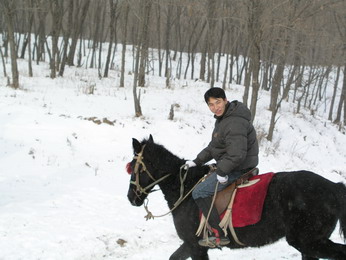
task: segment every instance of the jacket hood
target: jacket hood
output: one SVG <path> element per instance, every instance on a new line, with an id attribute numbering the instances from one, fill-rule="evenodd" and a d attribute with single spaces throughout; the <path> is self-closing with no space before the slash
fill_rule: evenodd
<path id="1" fill-rule="evenodd" d="M 214 116 L 217 120 L 222 120 L 220 119 L 228 117 L 230 116 L 241 117 L 249 121 L 251 121 L 251 113 L 249 109 L 242 103 L 236 100 L 235 101 L 229 102 L 226 105 L 225 113 L 221 116 L 220 117 Z"/>

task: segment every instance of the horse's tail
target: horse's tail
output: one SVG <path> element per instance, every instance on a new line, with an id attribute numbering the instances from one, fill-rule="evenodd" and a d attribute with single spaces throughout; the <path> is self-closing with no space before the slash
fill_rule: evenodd
<path id="1" fill-rule="evenodd" d="M 342 183 L 338 183 L 337 194 L 337 196 L 340 208 L 339 209 L 339 214 L 340 230 L 340 234 L 343 235 L 344 240 L 346 241 L 346 186 Z"/>

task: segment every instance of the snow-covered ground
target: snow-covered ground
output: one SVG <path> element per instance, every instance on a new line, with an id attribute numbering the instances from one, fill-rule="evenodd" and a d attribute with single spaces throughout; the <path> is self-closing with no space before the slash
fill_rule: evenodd
<path id="1" fill-rule="evenodd" d="M 178 156 L 191 159 L 209 142 L 214 120 L 203 99 L 203 94 L 209 87 L 207 83 L 184 80 L 173 80 L 171 89 L 165 89 L 165 79 L 153 76 L 148 77 L 148 87 L 141 90 L 142 118 L 135 118 L 132 91 L 132 77 L 127 75 L 126 88 L 118 88 L 119 74 L 112 70 L 109 79 L 98 79 L 96 70 L 77 68 L 68 68 L 64 77 L 53 80 L 48 77 L 49 73 L 47 63 L 34 67 L 34 78 L 27 78 L 25 61 L 21 61 L 21 90 L 15 90 L 5 87 L 6 79 L 1 79 L 0 87 L 0 260 L 23 259 L 145 259 L 156 260 L 167 259 L 178 247 L 181 242 L 175 232 L 171 216 L 144 221 L 145 209 L 131 206 L 126 197 L 129 181 L 125 168 L 126 163 L 132 159 L 132 138 L 142 139 L 152 134 L 155 141 L 162 144 Z M 306 110 L 301 114 L 293 114 L 295 104 L 283 103 L 273 142 L 269 142 L 262 136 L 269 128 L 270 113 L 267 109 L 269 96 L 268 92 L 260 92 L 255 124 L 260 140 L 260 172 L 304 169 L 313 171 L 335 182 L 346 182 L 346 137 L 318 113 L 313 118 Z M 210 259 L 241 259 L 258 260 L 301 259 L 299 252 L 290 246 L 283 239 L 276 243 L 262 248 L 235 250 L 210 250 Z M 168 208 L 160 192 L 150 194 L 150 210 L 156 214 L 166 213 Z M 228 98 L 242 100 L 243 86 L 230 85 L 227 91 Z M 173 121 L 168 120 L 169 111 L 172 104 L 177 104 Z M 332 235 L 333 241 L 342 241 L 337 230 Z M 97 124 L 91 120 L 111 121 L 113 125 L 105 123 Z M 87 94 L 92 86 L 96 86 L 93 95 Z"/>

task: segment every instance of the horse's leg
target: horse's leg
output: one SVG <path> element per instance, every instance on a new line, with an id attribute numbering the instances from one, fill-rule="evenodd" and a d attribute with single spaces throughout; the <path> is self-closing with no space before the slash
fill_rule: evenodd
<path id="1" fill-rule="evenodd" d="M 306 251 L 311 250 L 312 255 L 316 256 L 320 258 L 324 258 L 338 260 L 346 259 L 346 245 L 339 244 L 335 243 L 330 240 L 326 238 L 319 241 L 310 241 L 306 249 Z"/>
<path id="2" fill-rule="evenodd" d="M 326 221 L 323 217 L 315 215 L 315 219 L 313 219 L 306 213 L 296 211 L 295 217 L 289 218 L 287 223 L 286 238 L 288 243 L 302 253 L 302 260 L 314 260 L 322 258 L 337 260 L 346 259 L 346 245 L 335 243 L 328 239 L 334 229 L 336 221 L 334 216 L 326 214 L 324 216 L 331 221 Z"/>
<path id="3" fill-rule="evenodd" d="M 184 242 L 170 257 L 169 259 L 172 260 L 184 260 L 190 257 L 194 260 L 200 260 L 198 259 L 204 260 L 208 260 L 208 253 L 207 255 L 208 248 L 204 248 L 197 245 L 195 246 Z"/>
<path id="4" fill-rule="evenodd" d="M 184 260 L 190 257 L 190 251 L 188 250 L 189 248 L 187 247 L 185 242 L 170 256 L 169 260 Z"/>
<path id="5" fill-rule="evenodd" d="M 208 249 L 210 249 L 206 247 L 202 247 L 197 244 L 193 244 L 192 246 L 191 244 L 191 259 L 194 260 L 209 260 L 208 253 Z"/>
<path id="6" fill-rule="evenodd" d="M 287 240 L 290 245 L 294 247 L 302 253 L 302 260 L 317 260 L 320 258 L 325 258 L 329 259 L 338 260 L 346 259 L 346 245 L 338 244 L 333 242 L 327 238 L 318 240 L 304 240 L 298 237 L 293 238 L 288 236 Z"/>
<path id="7" fill-rule="evenodd" d="M 318 260 L 318 258 L 316 258 L 304 255 L 303 253 L 302 256 L 302 260 Z"/>

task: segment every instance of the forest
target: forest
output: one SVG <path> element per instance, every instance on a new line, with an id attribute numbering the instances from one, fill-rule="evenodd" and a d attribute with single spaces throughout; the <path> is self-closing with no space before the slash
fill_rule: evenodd
<path id="1" fill-rule="evenodd" d="M 151 87 L 146 84 L 146 76 L 150 73 L 166 78 L 166 88 L 170 87 L 171 78 L 206 81 L 212 88 L 216 82 L 222 83 L 222 88 L 227 88 L 228 84 L 239 84 L 244 86 L 243 102 L 250 107 L 253 119 L 255 118 L 259 91 L 264 90 L 270 92 L 271 98 L 268 108 L 272 114 L 267 139 L 271 141 L 282 100 L 295 103 L 295 113 L 299 113 L 302 107 L 307 108 L 312 116 L 319 104 L 328 103 L 328 119 L 338 126 L 340 130 L 344 129 L 346 118 L 346 2 L 342 0 L 145 0 L 0 0 L 0 52 L 2 72 L 9 86 L 20 89 L 20 77 L 17 62 L 19 58 L 27 60 L 29 77 L 33 75 L 33 63 L 45 62 L 49 64 L 51 78 L 63 77 L 65 66 L 73 66 L 97 69 L 100 78 L 108 77 L 110 70 L 119 69 L 120 75 L 119 87 L 124 87 L 125 69 L 126 46 L 131 46 L 132 62 L 133 91 L 136 117 L 142 116 L 138 88 Z M 115 54 L 121 45 L 121 60 L 115 60 Z M 5 69 L 9 62 L 11 71 Z M 102 55 L 102 50 L 106 50 L 106 55 Z M 178 66 L 172 66 L 173 60 Z"/>

